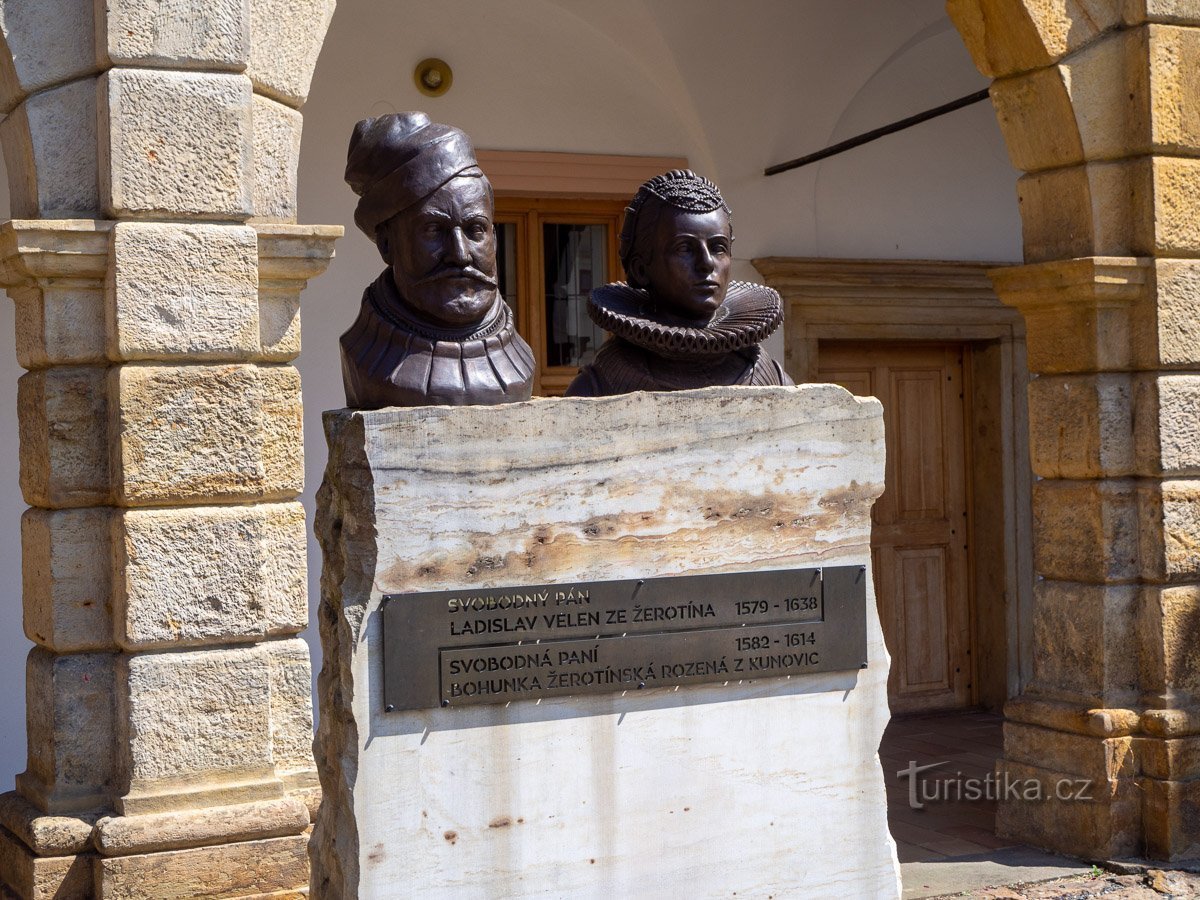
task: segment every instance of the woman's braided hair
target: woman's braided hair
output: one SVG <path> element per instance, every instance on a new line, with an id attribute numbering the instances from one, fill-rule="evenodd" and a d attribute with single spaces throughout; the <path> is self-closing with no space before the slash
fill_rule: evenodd
<path id="1" fill-rule="evenodd" d="M 645 261 L 649 261 L 653 235 L 663 205 L 688 212 L 705 213 L 721 208 L 731 217 L 731 211 L 717 187 L 712 181 L 689 170 L 671 170 L 648 180 L 640 187 L 626 209 L 619 239 L 619 256 L 627 278 L 633 284 L 629 261 L 639 254 L 635 251 L 640 247 Z M 640 283 L 634 287 L 646 287 Z"/>

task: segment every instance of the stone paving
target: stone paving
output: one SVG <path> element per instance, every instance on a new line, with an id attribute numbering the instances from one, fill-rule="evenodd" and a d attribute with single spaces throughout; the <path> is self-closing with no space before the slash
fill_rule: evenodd
<path id="1" fill-rule="evenodd" d="M 943 896 L 968 897 L 977 900 L 1085 900 L 1102 897 L 1106 900 L 1163 900 L 1167 898 L 1200 898 L 1200 874 L 1152 869 L 1144 873 L 1122 875 L 1100 871 L 1081 876 L 1071 876 L 1050 881 L 965 892 Z"/>

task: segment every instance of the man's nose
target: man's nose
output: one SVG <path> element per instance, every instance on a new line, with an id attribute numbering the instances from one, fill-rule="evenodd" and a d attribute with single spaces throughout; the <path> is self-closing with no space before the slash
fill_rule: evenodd
<path id="1" fill-rule="evenodd" d="M 471 262 L 469 243 L 462 228 L 456 227 L 451 229 L 447 237 L 445 249 L 446 260 L 465 266 Z"/>
<path id="2" fill-rule="evenodd" d="M 715 258 L 707 246 L 701 244 L 695 257 L 697 270 L 706 273 L 714 271 L 717 266 Z"/>

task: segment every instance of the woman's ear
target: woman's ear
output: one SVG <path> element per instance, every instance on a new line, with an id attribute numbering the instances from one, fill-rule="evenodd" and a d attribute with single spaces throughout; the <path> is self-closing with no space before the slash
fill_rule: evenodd
<path id="1" fill-rule="evenodd" d="M 648 285 L 647 274 L 647 267 L 643 258 L 639 255 L 634 255 L 628 259 L 625 266 L 628 279 L 630 284 L 635 287 L 645 287 Z"/>

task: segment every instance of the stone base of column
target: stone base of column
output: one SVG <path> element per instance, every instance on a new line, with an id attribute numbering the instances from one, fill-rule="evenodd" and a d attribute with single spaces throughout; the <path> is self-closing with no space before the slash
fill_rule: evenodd
<path id="1" fill-rule="evenodd" d="M 299 896 L 308 886 L 307 847 L 310 817 L 304 795 L 296 795 L 272 800 L 151 815 L 102 817 L 94 822 L 67 817 L 42 816 L 18 794 L 0 795 L 0 883 L 22 900 L 106 897 L 133 898 L 171 896 L 237 897 L 265 895 Z"/>

